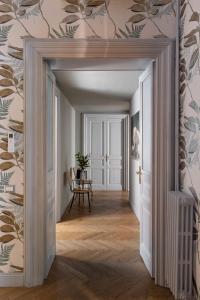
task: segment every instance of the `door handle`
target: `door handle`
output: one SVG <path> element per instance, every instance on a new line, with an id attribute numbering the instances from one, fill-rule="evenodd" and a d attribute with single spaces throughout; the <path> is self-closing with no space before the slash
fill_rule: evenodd
<path id="1" fill-rule="evenodd" d="M 107 153 L 105 157 L 106 161 L 107 163 L 109 159 L 109 155 Z"/>
<path id="2" fill-rule="evenodd" d="M 141 166 L 139 166 L 139 170 L 135 173 L 139 176 L 139 184 L 143 183 L 142 182 L 142 170 Z"/>

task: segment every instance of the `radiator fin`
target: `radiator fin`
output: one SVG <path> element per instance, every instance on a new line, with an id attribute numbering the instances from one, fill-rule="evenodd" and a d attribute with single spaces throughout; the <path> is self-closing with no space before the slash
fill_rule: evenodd
<path id="1" fill-rule="evenodd" d="M 187 300 L 192 299 L 192 259 L 193 255 L 192 250 L 193 217 L 193 207 L 194 203 L 192 197 L 182 192 L 175 191 L 171 191 L 168 195 L 167 207 L 166 236 L 166 260 L 165 264 L 166 276 L 166 284 L 171 290 L 173 294 L 176 299 Z"/>

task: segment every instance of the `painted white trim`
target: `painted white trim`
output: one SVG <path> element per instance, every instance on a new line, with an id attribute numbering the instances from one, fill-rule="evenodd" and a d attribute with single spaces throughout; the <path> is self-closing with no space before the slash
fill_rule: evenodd
<path id="1" fill-rule="evenodd" d="M 101 58 L 89 59 L 85 58 L 84 60 L 80 59 L 79 60 L 70 58 L 71 59 L 67 59 L 51 60 L 50 63 L 51 70 L 56 71 L 66 70 L 77 71 L 88 71 L 86 70 L 93 71 L 91 70 L 98 71 L 120 71 L 124 70 L 129 71 L 127 70 L 133 71 L 131 70 L 138 71 L 143 71 L 146 67 L 146 65 L 152 60 L 148 59 L 134 59 L 134 61 L 131 59 L 125 59 L 113 58 L 115 59 L 110 58 L 108 63 L 107 58 Z"/>
<path id="2" fill-rule="evenodd" d="M 124 177 L 123 175 L 124 183 L 124 190 L 129 191 L 129 167 L 130 159 L 129 160 L 130 153 L 129 155 L 130 147 L 129 136 L 130 136 L 129 119 L 129 115 L 126 115 L 126 118 L 124 120 L 124 154 Z"/>
<path id="3" fill-rule="evenodd" d="M 56 186 L 55 190 L 56 204 L 56 222 L 60 222 L 61 218 L 62 218 L 61 207 L 61 200 L 62 202 L 61 195 L 61 184 L 62 180 L 61 171 L 61 118 L 60 99 L 60 91 L 58 87 L 56 89 L 56 93 L 55 108 L 55 168 Z"/>
<path id="4" fill-rule="evenodd" d="M 154 159 L 155 177 L 153 181 L 154 196 L 153 211 L 153 215 L 154 223 L 153 232 L 155 263 L 155 280 L 157 284 L 165 286 L 165 209 L 168 191 L 174 189 L 174 180 L 175 176 L 174 165 L 174 128 L 171 121 L 171 117 L 174 113 L 174 103 L 173 84 L 175 80 L 174 76 L 174 57 L 175 53 L 174 46 L 174 41 L 167 39 L 153 39 L 149 40 L 143 39 L 121 40 L 93 40 L 40 39 L 24 38 L 25 80 L 25 111 L 24 115 L 25 133 L 25 286 L 34 286 L 42 284 L 44 278 L 45 244 L 45 228 L 44 224 L 45 200 L 45 155 L 46 151 L 45 146 L 45 125 L 44 121 L 45 113 L 43 98 L 44 74 L 43 61 L 48 58 L 125 58 L 150 58 L 155 60 L 155 83 L 154 111 L 155 115 L 154 122 L 154 134 L 155 140 Z"/>
<path id="5" fill-rule="evenodd" d="M 24 285 L 24 274 L 22 273 L 10 274 L 6 274 L 4 273 L 0 275 L 0 287 L 20 287 Z"/>
<path id="6" fill-rule="evenodd" d="M 179 134 L 180 122 L 179 111 L 180 83 L 179 61 L 180 55 L 179 45 L 180 33 L 180 19 L 181 21 L 180 14 L 180 0 L 177 0 L 177 7 L 176 26 L 176 49 L 175 60 L 174 62 L 176 67 L 175 68 L 175 82 L 174 86 L 175 96 L 175 110 L 174 112 L 175 124 L 175 171 L 176 169 L 175 176 L 175 190 L 179 190 L 179 183 L 180 185 L 179 178 L 179 163 L 180 165 L 179 156 Z"/>

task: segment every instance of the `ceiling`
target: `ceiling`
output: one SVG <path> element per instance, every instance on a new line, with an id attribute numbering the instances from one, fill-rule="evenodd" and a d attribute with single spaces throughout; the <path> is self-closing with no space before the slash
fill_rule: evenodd
<path id="1" fill-rule="evenodd" d="M 115 59 L 106 63 L 106 61 L 100 61 L 95 63 L 95 61 L 90 61 L 89 67 L 85 60 L 78 62 L 55 61 L 51 62 L 51 68 L 56 76 L 57 84 L 75 109 L 82 112 L 122 112 L 129 110 L 129 101 L 136 90 L 138 86 L 139 77 L 149 62 L 149 60 L 125 61 L 120 61 Z"/>

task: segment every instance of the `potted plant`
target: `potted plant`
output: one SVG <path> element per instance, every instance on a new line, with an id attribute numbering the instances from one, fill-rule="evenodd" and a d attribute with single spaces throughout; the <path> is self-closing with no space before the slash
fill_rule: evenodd
<path id="1" fill-rule="evenodd" d="M 79 170 L 79 174 L 77 171 L 77 178 L 80 179 L 87 179 L 87 174 L 86 167 L 87 169 L 90 165 L 89 164 L 89 160 L 88 155 L 85 156 L 79 152 L 78 152 L 75 156 L 77 163 L 80 169 Z"/>

